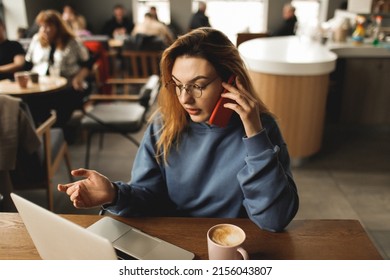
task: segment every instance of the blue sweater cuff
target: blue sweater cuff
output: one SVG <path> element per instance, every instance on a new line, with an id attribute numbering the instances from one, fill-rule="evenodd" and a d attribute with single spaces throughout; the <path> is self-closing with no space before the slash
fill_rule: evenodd
<path id="1" fill-rule="evenodd" d="M 108 204 L 102 205 L 102 208 L 107 211 L 114 214 L 118 214 L 121 208 L 121 206 L 119 202 L 121 201 L 121 192 L 120 188 L 117 183 L 118 182 L 112 182 L 115 187 L 115 188 L 117 192 L 115 200 L 110 204 Z"/>
<path id="2" fill-rule="evenodd" d="M 265 129 L 262 129 L 259 133 L 249 138 L 245 137 L 244 136 L 243 141 L 246 147 L 248 156 L 253 156 L 258 155 L 262 153 L 266 150 L 269 149 L 274 150 L 274 146 L 271 142 Z"/>

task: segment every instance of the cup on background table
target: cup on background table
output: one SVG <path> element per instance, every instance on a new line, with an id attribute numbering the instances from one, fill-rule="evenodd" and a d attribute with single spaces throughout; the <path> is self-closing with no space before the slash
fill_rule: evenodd
<path id="1" fill-rule="evenodd" d="M 230 224 L 219 224 L 210 228 L 207 233 L 208 254 L 210 260 L 238 260 L 242 259 L 246 260 L 249 259 L 249 256 L 245 249 L 243 249 L 242 245 L 246 238 L 246 234 L 240 227 Z"/>
<path id="2" fill-rule="evenodd" d="M 39 83 L 39 74 L 35 72 L 30 72 L 30 78 L 31 82 L 35 84 Z"/>
<path id="3" fill-rule="evenodd" d="M 28 82 L 30 78 L 29 72 L 23 71 L 19 72 L 15 72 L 14 75 L 15 80 L 21 88 L 27 88 Z"/>

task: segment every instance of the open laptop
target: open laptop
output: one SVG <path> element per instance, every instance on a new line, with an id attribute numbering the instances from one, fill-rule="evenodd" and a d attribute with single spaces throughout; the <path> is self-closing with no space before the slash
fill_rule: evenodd
<path id="1" fill-rule="evenodd" d="M 131 259 L 154 260 L 160 259 L 189 260 L 194 258 L 194 254 L 167 242 L 146 234 L 137 229 L 127 225 L 110 217 L 104 217 L 86 229 L 19 196 L 11 192 L 12 199 L 42 259 L 78 260 L 85 259 L 90 260 L 101 259 L 105 260 L 122 259 Z"/>

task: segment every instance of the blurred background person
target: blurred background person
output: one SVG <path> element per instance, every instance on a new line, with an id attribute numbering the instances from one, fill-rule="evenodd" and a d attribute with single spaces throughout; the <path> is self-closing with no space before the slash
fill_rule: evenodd
<path id="1" fill-rule="evenodd" d="M 164 24 L 158 21 L 154 18 L 152 14 L 148 13 L 146 13 L 144 17 L 144 21 L 136 24 L 131 34 L 132 36 L 136 36 L 138 34 L 143 34 L 149 36 L 155 36 L 162 40 L 165 45 L 168 46 L 174 41 L 174 37 L 168 27 Z"/>
<path id="2" fill-rule="evenodd" d="M 189 28 L 189 30 L 192 30 L 201 27 L 210 27 L 209 18 L 205 14 L 207 6 L 205 2 L 201 1 L 199 1 L 198 11 L 194 14 L 193 15 L 190 21 Z"/>
<path id="3" fill-rule="evenodd" d="M 157 12 L 157 8 L 155 6 L 151 6 L 149 12 L 155 20 L 159 21 Z"/>
<path id="4" fill-rule="evenodd" d="M 76 11 L 73 6 L 67 4 L 63 6 L 62 17 L 62 19 L 67 23 L 75 34 L 77 36 L 84 36 L 92 34 L 87 30 L 87 24 L 86 20 L 84 16 L 76 12 Z"/>
<path id="5" fill-rule="evenodd" d="M 105 23 L 103 28 L 102 33 L 107 35 L 111 37 L 111 38 L 122 37 L 126 37 L 126 35 L 130 35 L 130 34 L 134 27 L 133 19 L 126 15 L 126 9 L 121 5 L 119 4 L 114 6 L 113 12 L 113 16 Z"/>
<path id="6" fill-rule="evenodd" d="M 283 21 L 281 25 L 276 30 L 272 35 L 275 36 L 284 36 L 295 35 L 297 22 L 297 18 L 295 14 L 295 7 L 290 3 L 286 3 L 283 7 L 282 13 Z"/>
<path id="7" fill-rule="evenodd" d="M 26 54 L 26 61 L 32 64 L 32 70 L 36 72 L 40 75 L 60 75 L 64 77 L 68 80 L 68 88 L 52 94 L 34 98 L 29 104 L 34 118 L 37 123 L 41 122 L 46 119 L 51 109 L 57 110 L 57 126 L 63 127 L 67 123 L 71 116 L 73 111 L 81 106 L 84 97 L 89 91 L 89 87 L 87 82 L 92 64 L 88 51 L 80 41 L 76 39 L 74 34 L 62 18 L 59 12 L 52 10 L 44 10 L 39 13 L 36 19 L 39 29 L 38 33 L 33 37 Z"/>
<path id="8" fill-rule="evenodd" d="M 6 31 L 4 22 L 0 17 L 0 80 L 5 79 L 13 79 L 15 72 L 23 69 L 25 62 L 25 52 L 21 44 L 16 41 L 12 41 L 7 39 Z"/>

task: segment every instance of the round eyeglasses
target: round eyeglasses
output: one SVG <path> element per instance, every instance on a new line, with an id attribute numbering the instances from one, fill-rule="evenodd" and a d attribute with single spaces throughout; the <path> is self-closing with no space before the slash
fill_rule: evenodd
<path id="1" fill-rule="evenodd" d="M 204 89 L 209 85 L 215 81 L 218 77 L 218 76 L 214 78 L 206 84 L 202 86 L 201 86 L 197 84 L 188 84 L 182 85 L 184 84 L 178 84 L 173 80 L 171 79 L 168 83 L 167 81 L 166 87 L 175 87 L 176 95 L 179 97 L 184 89 L 186 92 L 186 93 L 195 98 L 200 98 L 202 95 Z"/>

